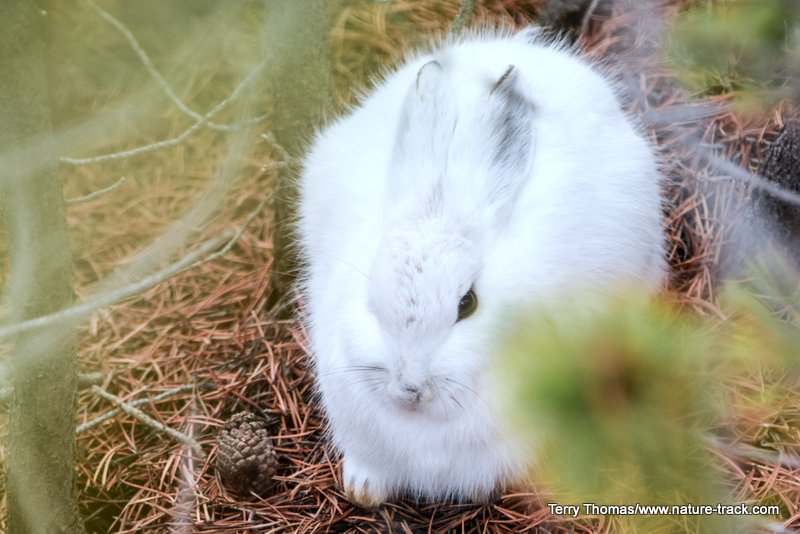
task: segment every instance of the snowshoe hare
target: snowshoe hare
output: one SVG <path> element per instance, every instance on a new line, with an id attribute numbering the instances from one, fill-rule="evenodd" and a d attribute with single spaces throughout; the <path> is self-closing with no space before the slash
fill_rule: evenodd
<path id="1" fill-rule="evenodd" d="M 529 30 L 515 34 L 487 30 L 435 47 L 432 52 L 413 57 L 385 77 L 358 106 L 317 134 L 306 159 L 300 181 L 298 232 L 304 268 L 301 284 L 318 388 L 334 445 L 343 455 L 343 483 L 351 501 L 373 506 L 399 494 L 426 499 L 483 500 L 507 485 L 524 479 L 532 455 L 503 431 L 496 393 L 488 380 L 497 334 L 509 309 L 537 304 L 566 295 L 625 285 L 657 290 L 665 274 L 659 177 L 652 147 L 627 117 L 609 81 L 570 49 Z"/>

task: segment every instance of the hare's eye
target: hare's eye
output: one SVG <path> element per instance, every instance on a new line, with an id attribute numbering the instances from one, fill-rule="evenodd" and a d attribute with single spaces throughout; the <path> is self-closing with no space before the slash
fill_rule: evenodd
<path id="1" fill-rule="evenodd" d="M 474 288 L 470 288 L 466 294 L 459 300 L 458 309 L 457 321 L 460 321 L 472 315 L 476 311 L 478 304 L 478 300 Z"/>

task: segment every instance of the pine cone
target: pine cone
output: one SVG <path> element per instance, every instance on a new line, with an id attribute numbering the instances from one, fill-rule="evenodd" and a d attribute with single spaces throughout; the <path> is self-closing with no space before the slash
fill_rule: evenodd
<path id="1" fill-rule="evenodd" d="M 218 447 L 216 467 L 226 487 L 236 492 L 245 494 L 251 492 L 261 495 L 273 485 L 273 477 L 276 473 L 277 465 L 277 457 L 268 437 L 266 421 L 249 412 L 241 412 L 231 416 L 218 435 Z"/>

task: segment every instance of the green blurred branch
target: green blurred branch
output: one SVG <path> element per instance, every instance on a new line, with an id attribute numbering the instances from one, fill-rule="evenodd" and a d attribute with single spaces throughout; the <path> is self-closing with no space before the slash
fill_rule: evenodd
<path id="1" fill-rule="evenodd" d="M 7 293 L 14 320 L 25 322 L 58 313 L 73 302 L 72 261 L 61 179 L 57 173 L 44 54 L 40 11 L 32 0 L 0 0 L 0 147 L 11 152 L 32 143 L 42 143 L 43 149 L 38 155 L 42 166 L 33 172 L 6 159 L 0 167 L 0 200 L 9 238 L 10 260 Z M 13 398 L 10 411 L 6 472 L 8 531 L 13 534 L 55 532 L 76 534 L 82 530 L 76 499 L 74 435 L 77 391 L 75 322 L 67 320 L 45 333 L 18 332 L 14 339 L 13 360 Z"/>
<path id="2" fill-rule="evenodd" d="M 334 9 L 337 3 L 324 0 L 309 0 L 302 2 L 291 0 L 265 0 L 266 23 L 265 34 L 273 105 L 272 122 L 273 144 L 282 147 L 279 151 L 284 161 L 298 161 L 325 113 L 331 109 L 333 90 L 328 36 L 330 29 L 330 10 Z M 267 306 L 279 309 L 281 314 L 289 313 L 284 306 L 293 284 L 296 261 L 290 250 L 294 239 L 291 228 L 296 200 L 295 181 L 296 165 L 281 170 L 277 177 L 274 214 L 272 291 Z"/>

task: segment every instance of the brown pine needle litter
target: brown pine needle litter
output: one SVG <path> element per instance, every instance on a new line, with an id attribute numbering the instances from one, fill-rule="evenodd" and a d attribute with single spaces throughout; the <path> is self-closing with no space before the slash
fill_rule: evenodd
<path id="1" fill-rule="evenodd" d="M 198 442 L 205 456 L 126 413 L 95 422 L 116 407 L 85 389 L 79 398 L 81 424 L 92 423 L 79 433 L 79 505 L 91 532 L 471 532 L 613 532 L 613 518 L 583 516 L 575 520 L 547 513 L 548 494 L 532 492 L 507 494 L 488 506 L 397 501 L 373 511 L 353 507 L 342 494 L 338 460 L 326 443 L 324 423 L 316 401 L 307 364 L 305 334 L 297 319 L 277 320 L 265 307 L 270 288 L 271 250 L 270 207 L 255 215 L 227 255 L 188 271 L 114 307 L 97 312 L 81 327 L 80 366 L 85 371 L 103 370 L 103 389 L 133 404 L 146 415 Z M 625 83 L 635 88 L 630 111 L 648 121 L 647 131 L 662 151 L 668 184 L 665 201 L 673 293 L 690 308 L 705 315 L 721 314 L 714 301 L 729 232 L 748 190 L 740 182 L 723 175 L 695 150 L 697 143 L 715 144 L 733 163 L 753 171 L 782 124 L 786 105 L 759 116 L 742 117 L 722 106 L 730 99 L 725 95 L 691 104 L 648 49 L 650 33 L 631 31 L 641 23 L 634 1 L 618 2 L 612 12 L 600 2 L 581 40 L 591 56 L 602 59 L 611 70 L 629 69 Z M 74 245 L 78 296 L 89 294 L 92 284 L 163 232 L 197 197 L 222 155 L 212 134 L 126 165 L 76 170 L 97 190 L 115 182 L 119 173 L 148 173 L 151 179 L 144 188 L 129 179 L 108 195 L 71 207 L 69 224 L 77 231 Z M 740 447 L 718 450 L 737 501 L 782 503 L 789 509 L 800 500 L 800 468 L 758 451 L 800 451 L 800 400 L 787 390 L 783 406 L 753 404 L 752 399 L 777 377 L 758 375 L 729 384 L 732 407 L 728 433 Z M 352 102 L 353 89 L 366 87 L 366 79 L 401 57 L 401 52 L 432 35 L 444 35 L 458 8 L 458 2 L 410 1 L 346 2 L 331 31 L 340 105 Z M 240 495 L 226 490 L 215 471 L 216 434 L 230 415 L 247 410 L 265 418 L 278 461 L 276 484 L 266 495 Z M 273 172 L 261 170 L 277 152 L 266 140 L 257 142 L 204 236 L 212 237 L 242 226 L 262 201 L 268 201 Z M 487 0 L 480 2 L 471 25 L 491 22 L 523 26 L 535 16 L 543 1 Z M 661 0 L 656 19 L 667 20 L 686 2 Z M 789 519 L 785 526 L 800 529 L 800 515 Z M 169 180 L 170 171 L 182 175 L 180 186 Z M 78 197 L 91 191 L 70 190 L 66 196 Z M 186 126 L 174 125 L 176 136 Z"/>

